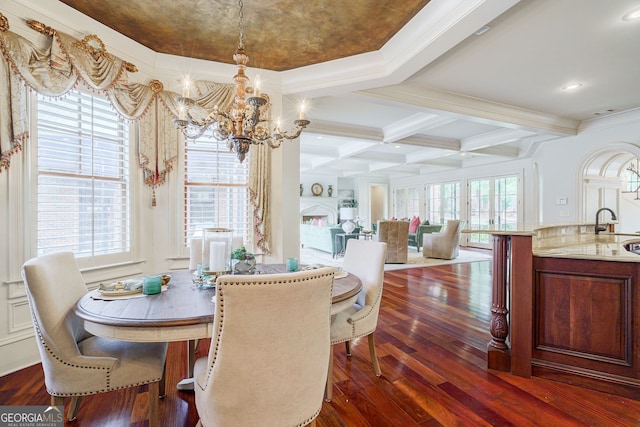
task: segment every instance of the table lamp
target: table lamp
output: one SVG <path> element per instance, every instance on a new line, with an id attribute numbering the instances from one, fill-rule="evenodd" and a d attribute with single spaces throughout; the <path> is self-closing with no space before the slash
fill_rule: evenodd
<path id="1" fill-rule="evenodd" d="M 352 221 L 355 217 L 355 208 L 340 208 L 340 220 L 346 220 L 342 225 L 343 231 L 347 234 L 351 234 L 356 227 L 356 226 Z"/>

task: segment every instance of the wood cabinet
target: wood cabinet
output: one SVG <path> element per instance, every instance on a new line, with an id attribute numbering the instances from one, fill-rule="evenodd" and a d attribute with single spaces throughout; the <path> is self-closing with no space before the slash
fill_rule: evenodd
<path id="1" fill-rule="evenodd" d="M 638 280 L 640 269 L 639 263 L 544 257 L 534 257 L 533 264 L 534 269 L 531 334 L 532 342 L 531 365 L 533 375 L 618 394 L 636 399 L 640 398 L 640 312 L 638 305 Z"/>

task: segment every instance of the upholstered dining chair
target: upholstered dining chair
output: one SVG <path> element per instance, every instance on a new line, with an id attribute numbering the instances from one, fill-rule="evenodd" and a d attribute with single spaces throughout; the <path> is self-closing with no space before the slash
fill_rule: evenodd
<path id="1" fill-rule="evenodd" d="M 356 303 L 350 307 L 331 316 L 331 343 L 330 356 L 325 395 L 325 401 L 331 401 L 333 389 L 333 345 L 344 342 L 347 356 L 351 357 L 351 341 L 359 337 L 367 336 L 371 360 L 376 377 L 381 375 L 381 370 L 377 358 L 375 347 L 374 334 L 376 329 L 383 288 L 384 268 L 387 251 L 387 243 L 381 242 L 353 239 L 348 241 L 342 267 L 346 271 L 357 276 L 361 280 L 363 288 Z"/>
<path id="2" fill-rule="evenodd" d="M 465 224 L 465 220 L 448 220 L 445 229 L 437 233 L 427 234 L 423 234 L 423 256 L 428 258 L 453 259 L 459 255 L 459 242 L 461 232 Z"/>
<path id="3" fill-rule="evenodd" d="M 279 274 L 219 276 L 216 282 L 215 316 L 209 356 L 197 360 L 194 369 L 196 408 L 200 418 L 200 425 L 207 427 L 220 426 L 229 427 L 242 426 L 288 426 L 315 425 L 315 420 L 322 407 L 329 357 L 329 328 L 334 270 L 331 266 L 318 269 Z"/>
<path id="4" fill-rule="evenodd" d="M 158 396 L 164 396 L 164 371 L 167 348 L 167 343 L 145 343 L 125 342 L 97 337 L 84 330 L 82 322 L 74 313 L 74 305 L 88 291 L 72 252 L 64 252 L 32 258 L 23 265 L 22 273 L 34 324 L 35 336 L 41 357 L 47 391 L 51 396 L 51 406 L 64 406 L 64 397 L 72 397 L 66 417 L 71 421 L 76 418 L 82 396 L 148 384 L 149 402 L 149 425 L 158 426 Z"/>

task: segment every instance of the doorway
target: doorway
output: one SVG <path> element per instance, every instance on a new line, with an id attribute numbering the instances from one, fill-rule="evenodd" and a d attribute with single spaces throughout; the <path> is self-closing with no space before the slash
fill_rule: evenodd
<path id="1" fill-rule="evenodd" d="M 378 220 L 387 218 L 387 186 L 383 184 L 369 184 L 369 213 L 368 213 L 371 223 L 371 228 L 373 228 L 373 224 L 376 224 Z"/>

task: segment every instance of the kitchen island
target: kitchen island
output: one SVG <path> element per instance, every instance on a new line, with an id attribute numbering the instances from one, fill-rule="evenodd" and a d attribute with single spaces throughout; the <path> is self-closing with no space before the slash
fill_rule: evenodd
<path id="1" fill-rule="evenodd" d="M 608 232 L 596 234 L 594 224 L 566 224 L 538 228 L 530 232 L 493 232 L 494 252 L 494 299 L 492 309 L 491 342 L 489 346 L 488 363 L 490 368 L 507 371 L 527 377 L 531 375 L 543 377 L 634 398 L 640 400 L 640 320 L 639 299 L 640 255 L 633 252 L 640 240 L 640 235 Z"/>

